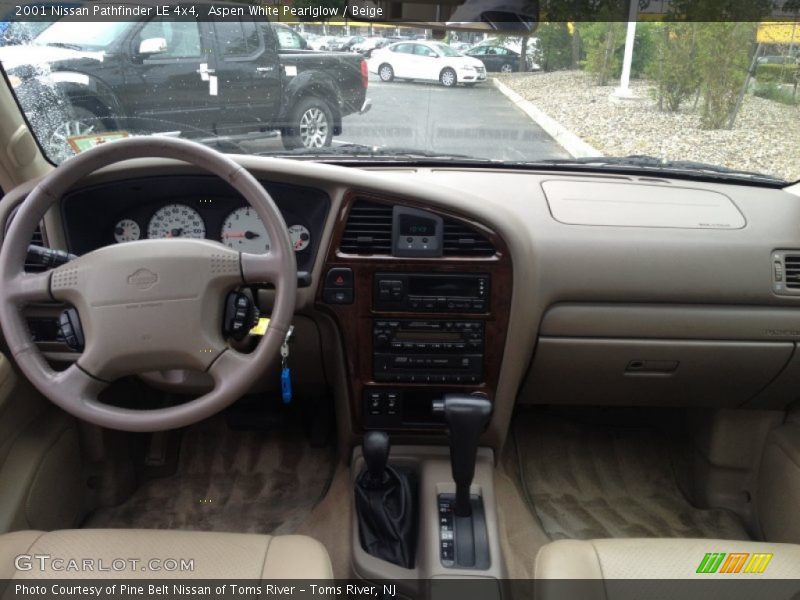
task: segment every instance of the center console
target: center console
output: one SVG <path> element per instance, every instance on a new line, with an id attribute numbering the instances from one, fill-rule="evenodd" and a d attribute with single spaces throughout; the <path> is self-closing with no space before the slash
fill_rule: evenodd
<path id="1" fill-rule="evenodd" d="M 354 526 L 353 565 L 358 575 L 367 579 L 406 579 L 410 581 L 439 577 L 502 578 L 504 571 L 500 556 L 493 482 L 494 462 L 491 449 L 479 448 L 480 438 L 490 419 L 500 375 L 512 293 L 512 264 L 504 239 L 483 225 L 462 216 L 414 206 L 401 199 L 378 198 L 355 193 L 347 197 L 327 257 L 325 276 L 317 296 L 317 305 L 329 312 L 337 323 L 347 367 L 347 385 L 353 429 L 363 435 L 365 446 L 354 451 L 352 467 L 356 517 Z M 392 506 L 414 506 L 413 514 L 377 509 L 375 498 L 391 499 Z M 414 502 L 403 500 L 411 488 Z"/>

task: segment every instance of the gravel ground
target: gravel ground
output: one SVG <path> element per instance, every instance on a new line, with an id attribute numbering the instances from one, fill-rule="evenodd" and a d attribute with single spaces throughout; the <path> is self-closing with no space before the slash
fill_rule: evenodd
<path id="1" fill-rule="evenodd" d="M 575 71 L 500 75 L 501 81 L 604 154 L 613 155 L 646 154 L 670 159 L 693 160 L 773 175 L 792 181 L 800 179 L 800 107 L 791 107 L 747 94 L 733 130 L 704 130 L 699 128 L 699 117 L 689 104 L 679 113 L 659 112 L 652 97 L 650 85 L 641 81 L 632 82 L 632 88 L 639 101 L 620 104 L 608 100 L 614 88 L 610 86 L 598 87 L 586 73 Z"/>

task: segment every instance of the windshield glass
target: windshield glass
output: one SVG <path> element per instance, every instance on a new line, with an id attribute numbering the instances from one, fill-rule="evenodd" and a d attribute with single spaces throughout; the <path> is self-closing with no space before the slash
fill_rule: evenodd
<path id="1" fill-rule="evenodd" d="M 37 139 L 49 159 L 56 164 L 95 145 L 129 136 L 168 135 L 196 140 L 228 153 L 287 156 L 305 160 L 485 161 L 520 164 L 575 160 L 586 169 L 671 170 L 677 174 L 699 173 L 716 178 L 765 176 L 791 182 L 800 179 L 800 22 L 541 22 L 530 35 L 395 23 L 339 21 L 284 23 L 279 27 L 245 12 L 211 21 L 152 16 L 105 22 L 58 20 L 32 40 L 5 39 L 0 48 L 0 62 Z"/>

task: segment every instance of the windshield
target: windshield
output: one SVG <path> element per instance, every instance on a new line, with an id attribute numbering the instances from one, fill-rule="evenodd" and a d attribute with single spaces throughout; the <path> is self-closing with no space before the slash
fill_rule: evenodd
<path id="1" fill-rule="evenodd" d="M 23 42 L 6 41 L 0 49 L 0 62 L 43 150 L 54 164 L 97 144 L 138 135 L 167 135 L 196 140 L 228 153 L 283 156 L 317 161 L 483 161 L 490 165 L 576 164 L 585 169 L 664 171 L 720 178 L 760 177 L 792 182 L 800 179 L 800 22 L 542 22 L 531 35 L 337 20 L 272 25 L 266 18 L 252 18 L 245 13 L 213 20 L 173 20 L 169 17 L 128 17 L 127 22 L 57 21 L 34 38 L 35 53 Z"/>

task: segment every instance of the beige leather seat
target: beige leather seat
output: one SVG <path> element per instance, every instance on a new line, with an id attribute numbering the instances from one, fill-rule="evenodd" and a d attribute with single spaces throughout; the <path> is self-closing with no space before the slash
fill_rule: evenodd
<path id="1" fill-rule="evenodd" d="M 661 538 L 649 539 L 559 540 L 543 546 L 536 557 L 535 574 L 536 579 L 681 579 L 710 576 L 697 572 L 707 553 L 725 553 L 713 577 L 741 577 L 753 555 L 760 554 L 772 554 L 772 558 L 759 560 L 766 561 L 766 567 L 756 577 L 772 579 L 795 579 L 800 573 L 800 545 L 775 543 L 747 542 L 733 540 Z M 739 572 L 723 573 L 725 562 L 732 554 L 748 554 L 743 558 L 732 558 L 728 568 L 734 572 L 741 562 Z"/>
<path id="2" fill-rule="evenodd" d="M 163 530 L 115 530 L 87 529 L 48 532 L 22 531 L 0 535 L 0 579 L 65 578 L 110 578 L 289 579 L 332 579 L 332 570 L 327 550 L 313 538 L 296 535 L 276 536 L 249 534 Z"/>

